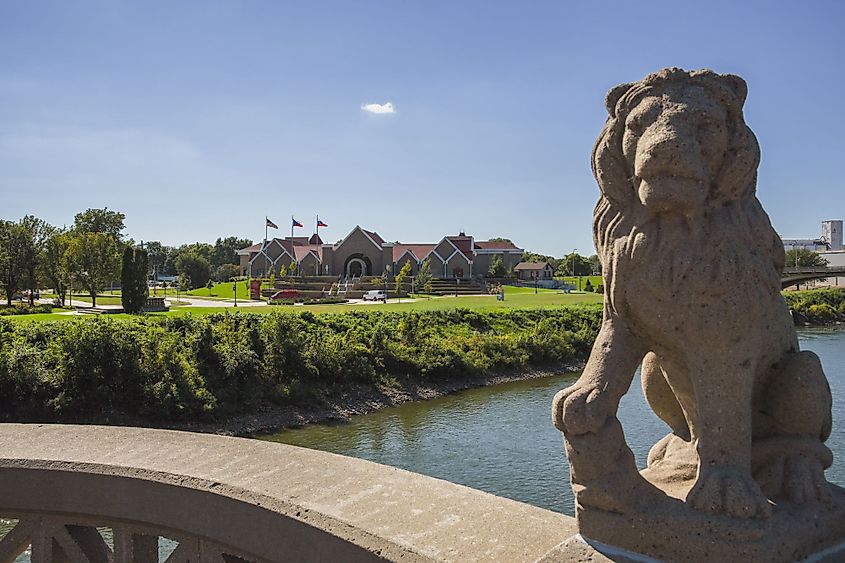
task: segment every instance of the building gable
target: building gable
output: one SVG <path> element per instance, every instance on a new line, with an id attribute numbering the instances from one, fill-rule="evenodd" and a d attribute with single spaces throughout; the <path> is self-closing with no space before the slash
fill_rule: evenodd
<path id="1" fill-rule="evenodd" d="M 348 235 L 335 246 L 336 250 L 340 248 L 345 244 L 350 241 L 362 240 L 362 239 L 366 240 L 380 251 L 383 247 L 366 231 L 359 226 L 356 226 Z"/>
<path id="2" fill-rule="evenodd" d="M 451 241 L 444 237 L 437 245 L 434 250 L 443 260 L 447 260 L 453 253 L 459 250 Z"/>

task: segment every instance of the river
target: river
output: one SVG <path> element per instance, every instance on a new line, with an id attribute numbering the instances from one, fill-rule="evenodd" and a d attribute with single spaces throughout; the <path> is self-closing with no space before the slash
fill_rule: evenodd
<path id="1" fill-rule="evenodd" d="M 520 381 L 471 390 L 427 401 L 411 403 L 356 417 L 349 424 L 314 424 L 261 438 L 362 458 L 424 474 L 567 514 L 574 515 L 573 497 L 568 482 L 568 469 L 560 434 L 550 423 L 550 407 L 553 394 L 575 380 L 578 374 L 563 374 L 547 378 Z M 834 430 L 827 443 L 835 455 L 834 466 L 826 472 L 829 481 L 845 487 L 845 368 L 845 330 L 815 330 L 799 332 L 802 349 L 812 350 L 820 356 L 833 393 Z M 620 405 L 620 417 L 629 443 L 640 467 L 644 467 L 649 447 L 668 432 L 668 427 L 654 415 L 642 396 L 638 376 Z"/>

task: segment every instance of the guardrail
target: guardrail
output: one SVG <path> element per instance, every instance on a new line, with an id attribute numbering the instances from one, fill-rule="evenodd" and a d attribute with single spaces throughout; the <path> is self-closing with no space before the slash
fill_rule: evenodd
<path id="1" fill-rule="evenodd" d="M 13 528 L 0 541 L 0 562 L 12 561 L 26 551 L 34 562 L 71 561 L 76 562 L 231 561 L 537 561 L 577 533 L 573 518 L 436 479 L 357 459 L 263 441 L 161 430 L 95 426 L 0 424 L 0 518 L 12 519 Z"/>

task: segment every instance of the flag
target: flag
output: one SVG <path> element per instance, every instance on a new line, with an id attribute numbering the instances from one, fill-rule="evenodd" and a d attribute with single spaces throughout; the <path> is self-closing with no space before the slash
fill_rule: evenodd
<path id="1" fill-rule="evenodd" d="M 275 228 L 273 229 L 278 229 L 278 226 L 268 218 L 266 218 L 266 227 Z"/>
<path id="2" fill-rule="evenodd" d="M 294 218 L 292 216 L 292 227 L 303 227 L 303 225 Z"/>
<path id="3" fill-rule="evenodd" d="M 329 226 L 322 221 L 318 219 L 317 220 L 317 227 L 327 227 Z"/>

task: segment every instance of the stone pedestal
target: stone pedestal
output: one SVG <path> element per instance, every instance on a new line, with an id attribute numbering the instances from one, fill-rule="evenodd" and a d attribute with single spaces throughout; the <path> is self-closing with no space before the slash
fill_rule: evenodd
<path id="1" fill-rule="evenodd" d="M 741 561 L 790 562 L 807 559 L 830 548 L 845 545 L 845 490 L 832 486 L 833 500 L 830 504 L 797 506 L 786 503 L 773 507 L 772 518 L 743 520 L 698 511 L 686 505 L 683 501 L 664 494 L 655 494 L 640 505 L 639 510 L 623 514 L 581 507 L 577 508 L 579 531 L 585 538 L 652 558 L 656 560 L 694 562 Z M 845 551 L 839 551 L 834 561 L 845 560 Z"/>

